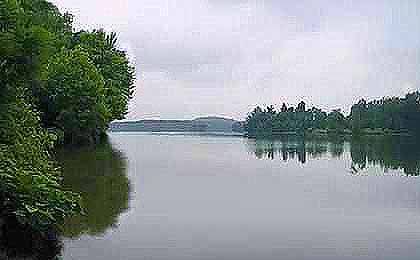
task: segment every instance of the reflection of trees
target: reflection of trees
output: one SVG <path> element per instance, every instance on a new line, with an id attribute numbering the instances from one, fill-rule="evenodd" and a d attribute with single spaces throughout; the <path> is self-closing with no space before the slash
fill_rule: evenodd
<path id="1" fill-rule="evenodd" d="M 321 157 L 328 153 L 329 153 L 333 156 L 341 156 L 344 151 L 344 140 L 336 139 L 338 140 L 325 139 L 319 138 L 307 139 L 297 136 L 284 136 L 274 139 L 264 139 L 248 140 L 247 145 L 250 151 L 254 153 L 257 158 L 261 159 L 265 158 L 272 159 L 279 157 L 284 161 L 297 158 L 298 161 L 305 164 L 308 159 Z"/>
<path id="2" fill-rule="evenodd" d="M 352 171 L 356 173 L 370 166 L 380 166 L 385 172 L 389 169 L 402 169 L 406 175 L 420 175 L 420 141 L 413 138 L 401 137 L 375 137 L 371 136 L 362 138 L 354 138 L 349 141 L 352 164 Z M 271 159 L 280 158 L 285 161 L 297 158 L 299 162 L 304 163 L 308 160 L 327 156 L 336 157 L 340 157 L 344 155 L 346 141 L 342 138 L 306 138 L 294 136 L 286 136 L 276 139 L 251 139 L 247 141 L 248 148 L 258 159 Z"/>
<path id="3" fill-rule="evenodd" d="M 81 194 L 86 214 L 68 219 L 65 224 L 63 234 L 68 237 L 77 237 L 83 233 L 94 234 L 99 234 L 104 233 L 107 229 L 116 225 L 120 214 L 128 209 L 130 188 L 129 181 L 126 175 L 126 163 L 121 153 L 117 151 L 108 143 L 104 143 L 94 148 L 87 148 L 75 150 L 62 150 L 57 153 L 57 159 L 62 167 L 65 187 Z"/>
<path id="4" fill-rule="evenodd" d="M 344 139 L 333 138 L 328 140 L 328 150 L 330 153 L 334 158 L 338 158 L 342 156 L 344 152 Z"/>
<path id="5" fill-rule="evenodd" d="M 126 173 L 126 163 L 121 153 L 113 149 L 109 143 L 104 143 L 96 147 L 57 151 L 56 157 L 62 167 L 65 187 L 82 195 L 86 215 L 73 217 L 67 220 L 64 226 L 63 236 L 74 238 L 84 233 L 93 234 L 100 234 L 116 224 L 121 213 L 128 209 L 130 185 Z M 55 259 L 61 250 L 61 241 L 54 230 L 42 233 L 34 231 L 30 226 L 23 226 L 14 218 L 0 216 L 0 259 L 28 259 L 41 260 Z"/>
<path id="6" fill-rule="evenodd" d="M 351 140 L 351 145 L 352 169 L 363 169 L 370 165 L 381 166 L 385 172 L 389 169 L 402 169 L 406 175 L 416 176 L 420 175 L 420 141 L 413 138 L 401 137 L 371 137 L 367 138 L 357 138 Z"/>

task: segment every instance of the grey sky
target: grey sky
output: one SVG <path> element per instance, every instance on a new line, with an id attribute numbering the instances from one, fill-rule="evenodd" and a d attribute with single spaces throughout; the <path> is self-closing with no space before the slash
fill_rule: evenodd
<path id="1" fill-rule="evenodd" d="M 302 99 L 309 105 L 315 105 L 325 109 L 343 108 L 347 110 L 358 98 L 374 98 L 391 95 L 402 95 L 409 90 L 419 89 L 420 83 L 420 1 L 416 0 L 352 0 L 318 0 L 283 0 L 95 0 L 52 0 L 64 11 L 69 11 L 75 15 L 76 27 L 85 29 L 102 28 L 119 32 L 121 46 L 127 49 L 137 69 L 137 85 L 135 97 L 131 103 L 128 119 L 159 118 L 167 119 L 182 118 L 186 119 L 203 115 L 220 115 L 241 119 L 256 105 L 274 104 L 279 108 L 282 102 L 294 105 Z"/>

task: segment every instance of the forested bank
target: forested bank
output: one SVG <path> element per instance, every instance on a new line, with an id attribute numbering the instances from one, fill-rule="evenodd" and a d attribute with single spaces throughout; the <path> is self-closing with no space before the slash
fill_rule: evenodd
<path id="1" fill-rule="evenodd" d="M 246 131 L 250 137 L 267 137 L 274 136 L 286 133 L 305 134 L 322 133 L 362 135 L 365 134 L 403 134 L 418 135 L 420 132 L 420 92 L 412 92 L 401 98 L 400 97 L 384 98 L 368 102 L 362 99 L 356 104 L 352 105 L 350 114 L 346 116 L 338 109 L 327 112 L 315 107 L 308 109 L 303 101 L 298 104 L 296 108 L 292 106 L 288 107 L 284 102 L 279 112 L 272 105 L 265 108 L 257 107 L 249 114 L 246 120 Z"/>
<path id="2" fill-rule="evenodd" d="M 107 33 L 102 30 L 86 31 L 75 31 L 72 25 L 73 16 L 67 13 L 62 14 L 56 6 L 44 0 L 0 0 L 0 205 L 0 217 L 5 218 L 13 217 L 21 224 L 41 233 L 49 229 L 58 227 L 66 216 L 81 212 L 80 196 L 70 191 L 64 191 L 61 185 L 60 173 L 50 156 L 53 146 L 58 143 L 76 145 L 94 144 L 104 134 L 109 122 L 116 119 L 122 119 L 127 111 L 127 104 L 132 95 L 134 80 L 134 68 L 130 66 L 127 54 L 117 47 L 117 38 L 115 33 Z"/>

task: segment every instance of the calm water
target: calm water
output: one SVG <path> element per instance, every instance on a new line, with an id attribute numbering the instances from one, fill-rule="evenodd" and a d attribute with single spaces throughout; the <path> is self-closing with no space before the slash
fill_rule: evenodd
<path id="1" fill-rule="evenodd" d="M 65 232 L 63 256 L 66 260 L 148 259 L 152 260 L 231 259 L 420 259 L 420 181 L 418 177 L 420 165 L 420 146 L 411 140 L 394 139 L 342 140 L 300 140 L 296 138 L 284 138 L 276 141 L 262 140 L 257 141 L 239 137 L 216 136 L 160 135 L 129 133 L 110 134 L 110 143 L 93 150 L 61 152 L 58 156 L 64 168 L 66 185 L 84 196 L 87 215 L 68 220 Z"/>

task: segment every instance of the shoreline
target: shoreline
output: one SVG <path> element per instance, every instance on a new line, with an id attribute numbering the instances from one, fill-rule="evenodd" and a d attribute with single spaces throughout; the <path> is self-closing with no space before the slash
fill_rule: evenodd
<path id="1" fill-rule="evenodd" d="M 314 137 L 339 137 L 348 138 L 371 137 L 414 137 L 416 136 L 407 132 L 387 131 L 375 131 L 373 130 L 369 131 L 365 131 L 358 134 L 353 133 L 349 131 L 336 131 L 318 130 L 302 132 L 293 131 L 289 131 L 279 132 L 272 134 L 254 135 L 250 135 L 245 132 L 234 132 L 212 131 L 207 132 L 205 131 L 149 131 L 127 130 L 112 130 L 106 132 L 111 133 L 138 133 L 154 135 L 192 135 L 215 136 L 231 136 L 248 138 L 252 139 L 261 138 L 274 138 L 286 136 Z"/>
<path id="2" fill-rule="evenodd" d="M 350 130 L 339 131 L 317 130 L 310 131 L 306 131 L 302 132 L 292 131 L 277 132 L 277 133 L 266 135 L 249 135 L 246 133 L 244 133 L 244 137 L 253 138 L 268 138 L 286 136 L 292 136 L 313 137 L 342 137 L 346 138 L 373 137 L 414 137 L 416 136 L 408 132 L 395 131 L 373 130 L 364 130 L 359 133 L 354 133 Z"/>

